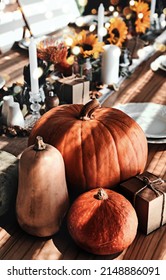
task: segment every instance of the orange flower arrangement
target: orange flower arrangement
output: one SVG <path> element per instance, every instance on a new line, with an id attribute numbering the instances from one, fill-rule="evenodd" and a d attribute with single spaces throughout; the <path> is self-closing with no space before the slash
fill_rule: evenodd
<path id="1" fill-rule="evenodd" d="M 74 63 L 74 59 L 73 56 L 69 56 L 68 58 L 68 48 L 64 42 L 60 42 L 60 43 L 54 41 L 54 40 L 47 39 L 45 40 L 40 42 L 37 47 L 37 55 L 40 59 L 45 61 L 49 64 L 54 64 L 55 68 L 59 71 L 66 73 L 69 71 L 70 72 L 71 65 Z"/>
<path id="2" fill-rule="evenodd" d="M 129 7 L 131 8 L 130 9 L 134 11 L 136 14 L 135 26 L 137 34 L 138 33 L 145 33 L 147 28 L 151 27 L 150 26 L 150 12 L 148 4 L 143 2 L 144 1 L 138 0 L 140 1 L 135 1 L 134 5 Z"/>
<path id="3" fill-rule="evenodd" d="M 47 40 L 46 38 L 46 40 L 39 43 L 37 47 L 37 54 L 40 59 L 47 61 L 49 61 L 54 64 L 58 64 L 63 62 L 68 64 L 69 58 L 71 57 L 67 57 L 68 55 L 68 49 L 65 43 L 63 42 L 58 43 L 53 41 Z M 53 42 L 52 44 L 50 43 Z"/>
<path id="4" fill-rule="evenodd" d="M 103 47 L 104 43 L 103 42 L 99 42 L 97 36 L 93 34 L 89 34 L 84 30 L 83 30 L 79 33 L 74 35 L 76 36 L 72 37 L 71 36 L 72 41 L 71 50 L 72 52 L 74 49 L 74 47 L 79 47 L 79 51 L 78 56 L 83 59 L 85 58 L 92 57 L 96 59 L 97 58 L 98 58 L 100 53 L 104 51 Z"/>
<path id="5" fill-rule="evenodd" d="M 122 47 L 123 42 L 125 41 L 127 36 L 128 30 L 126 23 L 120 18 L 116 17 L 118 18 L 112 18 L 110 21 L 110 26 L 108 30 L 109 36 L 111 36 L 107 39 L 111 44 L 118 45 L 116 46 Z"/>

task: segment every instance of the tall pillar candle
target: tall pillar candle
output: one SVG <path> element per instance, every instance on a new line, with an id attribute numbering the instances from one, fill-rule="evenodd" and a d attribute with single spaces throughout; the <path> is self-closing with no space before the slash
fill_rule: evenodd
<path id="1" fill-rule="evenodd" d="M 35 41 L 33 37 L 31 37 L 29 48 L 29 56 L 30 72 L 31 88 L 31 92 L 37 94 L 35 93 L 39 93 L 39 87 L 38 72 L 37 55 L 37 51 Z"/>
<path id="2" fill-rule="evenodd" d="M 114 45 L 105 45 L 104 47 L 104 51 L 102 55 L 102 66 L 101 70 L 102 78 L 102 83 L 108 85 L 117 84 L 119 80 L 119 69 L 120 55 L 121 51 L 119 47 Z"/>
<path id="3" fill-rule="evenodd" d="M 99 42 L 102 42 L 103 38 L 102 33 L 104 22 L 104 7 L 102 3 L 99 5 L 98 12 L 98 36 Z"/>

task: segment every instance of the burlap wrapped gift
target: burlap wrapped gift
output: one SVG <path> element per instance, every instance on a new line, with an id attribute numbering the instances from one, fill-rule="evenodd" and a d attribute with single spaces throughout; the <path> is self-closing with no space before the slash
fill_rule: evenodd
<path id="1" fill-rule="evenodd" d="M 136 211 L 138 217 L 139 223 L 139 227 L 143 233 L 148 234 L 157 229 L 166 223 L 166 182 L 160 178 L 159 178 L 153 174 L 146 171 L 140 175 L 132 178 L 120 184 L 119 190 L 124 196 L 130 200 L 134 207 Z"/>
<path id="2" fill-rule="evenodd" d="M 90 91 L 90 82 L 83 77 L 78 77 L 74 75 L 72 76 L 60 79 L 56 82 L 56 93 L 61 103 L 74 104 L 85 104 L 89 101 L 90 97 L 89 95 Z"/>

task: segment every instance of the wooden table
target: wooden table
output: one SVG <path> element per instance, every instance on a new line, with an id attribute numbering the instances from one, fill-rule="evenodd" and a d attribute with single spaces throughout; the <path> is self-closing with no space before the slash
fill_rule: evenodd
<path id="1" fill-rule="evenodd" d="M 67 232 L 65 220 L 62 226 L 60 232 L 51 238 L 39 238 L 31 236 L 22 231 L 18 225 L 12 209 L 6 216 L 0 218 L 0 260 L 11 260 L 30 259 L 34 260 L 38 259 L 43 260 L 59 259 L 70 260 L 106 259 L 145 260 L 154 260 L 166 259 L 166 225 L 155 231 L 147 236 L 138 231 L 136 238 L 129 248 L 118 255 L 114 256 L 99 256 L 87 253 L 76 246 Z M 150 68 L 150 63 L 162 53 L 158 52 L 149 59 L 140 65 L 130 78 L 126 79 L 120 87 L 119 91 L 115 92 L 105 100 L 102 106 L 111 106 L 114 104 L 132 102 L 152 102 L 166 105 L 166 76 L 164 71 L 160 70 L 153 72 Z M 22 81 L 22 71 L 23 67 L 28 61 L 26 52 L 18 50 L 11 50 L 8 54 L 1 56 L 0 60 L 1 74 L 6 74 L 8 77 L 8 84 L 17 81 Z M 166 179 L 166 144 L 148 144 L 149 149 L 146 170 L 153 173 L 161 178 Z M 0 138 L 0 149 L 11 153 L 17 156 L 23 151 L 27 144 L 27 138 L 8 138 L 2 135 Z"/>

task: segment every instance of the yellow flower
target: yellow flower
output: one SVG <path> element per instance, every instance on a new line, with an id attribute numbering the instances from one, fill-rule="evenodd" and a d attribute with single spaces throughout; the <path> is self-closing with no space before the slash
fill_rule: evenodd
<path id="1" fill-rule="evenodd" d="M 126 39 L 128 31 L 127 25 L 125 23 L 121 18 L 112 18 L 110 21 L 110 26 L 108 31 L 110 38 L 109 36 L 108 41 L 112 44 L 116 45 L 120 47 L 122 47 L 122 44 Z"/>
<path id="2" fill-rule="evenodd" d="M 92 57 L 96 59 L 97 57 L 98 59 L 99 54 L 104 51 L 103 47 L 104 43 L 103 42 L 99 42 L 97 36 L 93 34 L 89 34 L 84 30 L 81 31 L 81 32 L 72 37 L 73 42 L 71 46 L 71 50 L 75 48 L 75 47 L 79 47 L 79 56 L 82 56 L 82 58 Z"/>
<path id="3" fill-rule="evenodd" d="M 151 27 L 150 26 L 150 12 L 148 4 L 143 2 L 140 0 L 139 1 L 138 3 L 136 0 L 134 6 L 129 7 L 136 13 L 136 18 L 137 16 L 135 23 L 136 32 L 139 33 L 145 33 L 147 28 Z"/>

